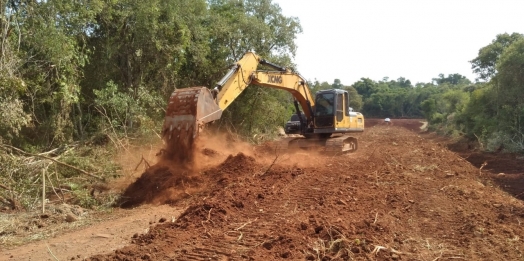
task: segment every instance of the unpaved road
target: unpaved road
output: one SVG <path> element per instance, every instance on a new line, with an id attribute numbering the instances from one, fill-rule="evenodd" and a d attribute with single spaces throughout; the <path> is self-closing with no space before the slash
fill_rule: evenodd
<path id="1" fill-rule="evenodd" d="M 53 253 L 68 253 L 61 260 L 82 260 L 86 256 L 97 253 L 86 260 L 350 260 L 522 260 L 524 231 L 521 225 L 524 220 L 524 205 L 518 198 L 522 188 L 512 184 L 522 184 L 524 169 L 522 160 L 513 155 L 482 154 L 469 151 L 453 152 L 449 143 L 432 135 L 419 133 L 420 120 L 393 120 L 393 125 L 385 125 L 380 121 L 368 120 L 366 132 L 359 136 L 359 152 L 331 158 L 314 152 L 302 152 L 291 155 L 276 155 L 269 150 L 256 150 L 244 149 L 238 154 L 225 153 L 225 147 L 213 148 L 200 159 L 205 163 L 194 183 L 183 183 L 176 200 L 169 201 L 171 206 L 153 207 L 146 206 L 150 212 L 136 211 L 127 217 L 130 222 L 141 217 L 140 229 L 144 230 L 145 221 L 151 221 L 151 215 L 163 209 L 170 213 L 182 208 L 186 210 L 174 221 L 169 219 L 161 224 L 156 223 L 147 232 L 133 238 L 132 234 L 119 234 L 117 229 L 112 232 L 119 244 L 105 244 L 108 238 L 92 236 L 99 234 L 112 235 L 103 229 L 117 224 L 103 223 L 87 229 L 55 238 L 68 244 L 55 243 Z M 37 255 L 29 250 L 36 248 L 31 245 L 1 252 L 0 259 L 23 260 L 55 260 L 41 248 Z M 497 164 L 498 155 L 504 165 Z"/>
<path id="2" fill-rule="evenodd" d="M 146 205 L 130 210 L 120 209 L 114 212 L 115 218 L 90 226 L 86 228 L 68 232 L 49 239 L 35 242 L 13 249 L 2 249 L 0 256 L 0 260 L 32 260 L 36 261 L 43 260 L 80 260 L 96 254 L 106 253 L 110 253 L 129 244 L 133 235 L 147 233 L 151 224 L 157 224 L 163 217 L 168 222 L 177 217 L 184 209 L 165 205 L 157 206 Z"/>

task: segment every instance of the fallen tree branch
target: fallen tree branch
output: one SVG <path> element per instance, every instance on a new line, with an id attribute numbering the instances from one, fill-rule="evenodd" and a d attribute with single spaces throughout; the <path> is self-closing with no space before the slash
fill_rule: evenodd
<path id="1" fill-rule="evenodd" d="M 46 176 L 48 180 L 51 185 L 51 187 L 55 195 L 63 202 L 64 202 L 63 198 L 59 196 L 50 177 L 48 176 L 50 175 L 45 175 L 45 178 Z M 47 170 L 46 171 L 47 173 Z"/>
<path id="2" fill-rule="evenodd" d="M 135 169 L 135 172 L 141 164 L 143 162 L 145 163 L 146 169 L 147 170 L 150 166 L 150 165 L 147 161 L 143 156 L 142 154 L 142 157 L 140 161 L 137 165 Z"/>
<path id="3" fill-rule="evenodd" d="M 4 185 L 0 184 L 0 188 L 2 188 L 9 191 L 12 191 L 12 189 Z"/>
<path id="4" fill-rule="evenodd" d="M 485 162 L 480 166 L 479 171 L 479 175 L 482 175 L 482 170 L 487 164 L 488 166 L 488 162 L 487 161 L 483 161 Z"/>
<path id="5" fill-rule="evenodd" d="M 0 197 L 0 203 L 6 204 L 7 205 L 11 205 L 9 201 L 5 198 L 1 196 Z"/>
<path id="6" fill-rule="evenodd" d="M 15 147 L 9 145 L 3 144 L 2 143 L 1 147 L 12 149 L 23 154 L 35 157 L 38 157 L 53 161 L 54 162 L 60 165 L 65 166 L 69 168 L 71 168 L 86 175 L 102 180 L 104 180 L 105 179 L 101 177 L 88 172 L 68 164 L 47 156 L 29 153 Z"/>
<path id="7" fill-rule="evenodd" d="M 269 166 L 260 176 L 263 176 L 267 174 L 276 162 L 278 160 L 279 156 L 280 156 L 276 150 L 275 148 L 275 151 L 276 155 L 273 161 Z"/>
<path id="8" fill-rule="evenodd" d="M 524 193 L 524 192 L 522 192 L 520 193 L 515 195 L 514 197 L 517 197 L 515 198 L 522 196 Z"/>
<path id="9" fill-rule="evenodd" d="M 251 220 L 247 220 L 249 221 L 245 223 L 239 227 L 234 230 L 237 231 L 238 231 L 243 228 L 247 225 L 253 223 L 251 222 L 257 221 L 258 218 L 254 218 L 256 219 L 252 221 Z"/>
<path id="10" fill-rule="evenodd" d="M 22 209 L 22 208 L 19 202 L 13 198 L 5 198 L 1 196 L 0 197 L 0 203 L 6 204 L 7 205 L 12 207 L 10 208 L 14 210 L 18 210 Z"/>
<path id="11" fill-rule="evenodd" d="M 480 146 L 482 151 L 484 151 L 484 145 L 481 140 L 481 138 L 474 133 L 473 133 L 476 138 L 477 138 L 477 142 L 478 142 Z"/>
<path id="12" fill-rule="evenodd" d="M 59 261 L 59 259 L 53 254 L 51 250 L 47 244 L 46 242 L 46 246 L 49 253 L 56 261 Z"/>

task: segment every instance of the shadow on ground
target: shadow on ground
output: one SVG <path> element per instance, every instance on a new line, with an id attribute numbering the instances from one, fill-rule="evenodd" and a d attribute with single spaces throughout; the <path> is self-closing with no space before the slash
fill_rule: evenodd
<path id="1" fill-rule="evenodd" d="M 490 178 L 494 184 L 498 186 L 502 189 L 520 200 L 524 200 L 524 156 L 512 153 L 490 152 L 482 152 L 475 149 L 460 149 L 456 146 L 447 146 L 450 150 L 455 152 L 479 169 L 479 175 L 484 175 Z"/>

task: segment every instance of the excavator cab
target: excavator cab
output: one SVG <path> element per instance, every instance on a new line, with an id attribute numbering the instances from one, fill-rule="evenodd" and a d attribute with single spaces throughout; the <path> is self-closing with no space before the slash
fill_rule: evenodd
<path id="1" fill-rule="evenodd" d="M 364 128 L 363 117 L 361 113 L 354 112 L 349 105 L 349 94 L 347 91 L 339 89 L 330 89 L 328 90 L 323 90 L 316 93 L 315 103 L 314 124 L 315 128 L 313 133 L 342 133 L 363 131 Z"/>
<path id="2" fill-rule="evenodd" d="M 336 93 L 332 90 L 317 91 L 315 105 L 315 127 L 319 128 L 334 127 L 334 119 L 335 111 L 336 103 L 335 105 L 336 99 Z"/>

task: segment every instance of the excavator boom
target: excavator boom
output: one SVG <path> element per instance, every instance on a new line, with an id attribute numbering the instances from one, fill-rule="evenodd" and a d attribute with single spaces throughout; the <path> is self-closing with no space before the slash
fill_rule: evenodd
<path id="1" fill-rule="evenodd" d="M 220 90 L 217 96 L 217 101 L 221 109 L 225 110 L 250 84 L 285 90 L 291 93 L 301 106 L 307 118 L 312 118 L 312 111 L 311 107 L 314 106 L 314 100 L 304 78 L 298 74 L 289 70 L 262 59 L 254 53 L 248 51 L 219 82 L 215 88 Z M 259 64 L 269 66 L 277 71 L 256 71 Z"/>

